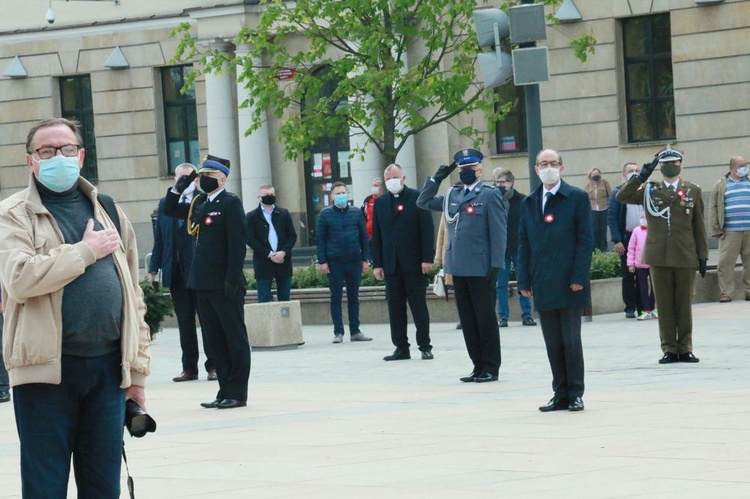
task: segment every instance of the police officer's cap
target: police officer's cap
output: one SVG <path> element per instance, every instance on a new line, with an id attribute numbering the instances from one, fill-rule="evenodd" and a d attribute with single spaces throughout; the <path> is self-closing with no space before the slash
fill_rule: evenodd
<path id="1" fill-rule="evenodd" d="M 230 170 L 230 161 L 219 157 L 208 154 L 205 158 L 199 171 L 199 173 L 214 171 L 219 171 L 223 173 L 228 177 Z"/>
<path id="2" fill-rule="evenodd" d="M 463 149 L 456 152 L 453 159 L 459 167 L 467 167 L 476 165 L 482 163 L 483 156 L 481 152 L 475 149 Z"/>
<path id="3" fill-rule="evenodd" d="M 658 162 L 661 163 L 678 161 L 682 162 L 683 158 L 682 154 L 677 151 L 672 149 L 668 145 L 667 148 L 659 152 L 657 155 Z"/>

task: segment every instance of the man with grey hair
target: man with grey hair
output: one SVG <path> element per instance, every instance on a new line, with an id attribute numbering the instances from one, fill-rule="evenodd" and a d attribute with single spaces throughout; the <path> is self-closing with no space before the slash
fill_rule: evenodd
<path id="1" fill-rule="evenodd" d="M 168 216 L 164 213 L 165 196 L 159 201 L 154 229 L 154 243 L 149 264 L 148 280 L 153 285 L 161 268 L 162 274 L 162 284 L 169 289 L 176 315 L 180 340 L 182 372 L 173 378 L 173 382 L 184 382 L 198 379 L 198 371 L 199 352 L 196 322 L 197 304 L 196 291 L 187 287 L 190 270 L 194 256 L 195 238 L 188 233 L 186 221 Z M 209 382 L 217 380 L 214 360 L 210 346 L 210 341 L 204 328 L 201 328 L 202 343 L 206 359 L 204 365 Z M 196 194 L 198 177 L 182 193 L 179 202 L 189 206 Z M 197 171 L 196 167 L 188 162 L 175 167 L 175 180 Z"/>
<path id="2" fill-rule="evenodd" d="M 526 196 L 515 190 L 514 185 L 515 177 L 511 170 L 499 167 L 493 170 L 494 185 L 499 188 L 508 207 L 507 237 L 505 259 L 505 267 L 498 273 L 497 290 L 497 303 L 498 323 L 499 327 L 508 327 L 509 312 L 508 289 L 511 265 L 516 273 L 518 273 L 518 230 L 520 215 L 520 205 Z M 518 293 L 521 311 L 522 325 L 535 327 L 536 323 L 532 317 L 532 301 L 530 297 Z"/>
<path id="3" fill-rule="evenodd" d="M 731 302 L 734 289 L 734 270 L 738 255 L 741 259 L 743 268 L 742 281 L 745 301 L 750 300 L 750 180 L 748 180 L 748 162 L 741 156 L 733 156 L 730 161 L 728 173 L 716 182 L 711 192 L 709 223 L 712 237 L 719 239 L 719 257 L 717 269 L 720 297 L 719 302 Z"/>
<path id="4" fill-rule="evenodd" d="M 433 266 L 434 248 L 434 228 L 431 213 L 418 208 L 416 203 L 420 192 L 405 185 L 406 177 L 400 165 L 392 164 L 385 169 L 384 175 L 387 192 L 376 199 L 374 204 L 371 248 L 375 277 L 379 280 L 385 280 L 392 341 L 396 349 L 393 354 L 383 357 L 385 361 L 410 359 L 410 346 L 407 336 L 407 314 L 406 305 L 408 301 L 416 328 L 416 337 L 423 361 L 433 359 L 430 337 L 430 322 L 426 299 L 427 274 Z"/>

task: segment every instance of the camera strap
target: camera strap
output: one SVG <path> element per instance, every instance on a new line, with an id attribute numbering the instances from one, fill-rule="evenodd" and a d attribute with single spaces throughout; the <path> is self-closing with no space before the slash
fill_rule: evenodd
<path id="1" fill-rule="evenodd" d="M 123 444 L 122 453 L 126 468 L 127 478 L 127 483 L 129 494 L 130 499 L 135 499 L 134 492 L 134 482 L 132 477 L 129 472 L 129 469 L 125 449 L 125 443 L 123 439 Z"/>

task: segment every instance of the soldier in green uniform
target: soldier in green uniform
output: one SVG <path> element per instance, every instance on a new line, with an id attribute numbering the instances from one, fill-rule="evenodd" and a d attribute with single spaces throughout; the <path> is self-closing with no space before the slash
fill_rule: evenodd
<path id="1" fill-rule="evenodd" d="M 639 175 L 634 176 L 621 188 L 616 197 L 618 201 L 630 204 L 643 204 L 648 222 L 648 231 L 646 247 L 643 254 L 644 263 L 649 263 L 656 301 L 659 309 L 658 319 L 663 356 L 659 361 L 660 365 L 678 362 L 700 362 L 692 353 L 692 315 L 691 304 L 696 266 L 702 277 L 705 277 L 708 248 L 704 219 L 704 208 L 700 186 L 680 178 L 683 155 L 669 146 L 660 152 L 651 163 L 644 165 Z M 647 181 L 657 164 L 660 165 L 663 181 Z"/>

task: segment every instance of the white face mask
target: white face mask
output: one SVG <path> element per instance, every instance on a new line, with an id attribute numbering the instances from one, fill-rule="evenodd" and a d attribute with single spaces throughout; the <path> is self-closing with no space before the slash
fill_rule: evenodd
<path id="1" fill-rule="evenodd" d="M 380 193 L 380 189 L 378 187 L 374 186 L 373 186 L 371 190 L 371 193 L 374 195 L 379 195 Z"/>
<path id="2" fill-rule="evenodd" d="M 549 167 L 540 169 L 538 175 L 543 184 L 549 185 L 557 183 L 560 177 L 560 172 L 558 168 L 553 167 Z"/>
<path id="3" fill-rule="evenodd" d="M 743 177 L 747 176 L 748 172 L 748 167 L 746 166 L 742 167 L 739 167 L 737 170 L 737 174 L 739 177 Z"/>
<path id="4" fill-rule="evenodd" d="M 394 194 L 399 193 L 402 189 L 401 178 L 393 178 L 385 181 L 385 184 L 388 191 Z"/>

